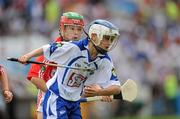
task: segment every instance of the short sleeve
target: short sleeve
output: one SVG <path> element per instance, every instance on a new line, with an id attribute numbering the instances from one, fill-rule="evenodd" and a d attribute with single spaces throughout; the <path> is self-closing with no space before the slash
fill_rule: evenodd
<path id="1" fill-rule="evenodd" d="M 100 65 L 98 69 L 98 70 L 95 71 L 93 75 L 92 74 L 85 83 L 85 85 L 96 84 L 97 84 L 104 88 L 108 87 L 112 85 L 116 85 L 120 86 L 120 82 L 116 75 L 115 70 L 113 64 L 110 60 L 106 59 L 104 59 L 102 63 Z"/>
<path id="2" fill-rule="evenodd" d="M 71 56 L 77 53 L 77 47 L 75 47 L 75 45 L 71 43 L 66 42 L 62 42 L 60 43 L 51 43 L 53 44 L 43 46 L 44 57 L 48 60 L 56 63 L 60 63 L 61 64 L 65 62 L 70 58 L 71 58 Z"/>

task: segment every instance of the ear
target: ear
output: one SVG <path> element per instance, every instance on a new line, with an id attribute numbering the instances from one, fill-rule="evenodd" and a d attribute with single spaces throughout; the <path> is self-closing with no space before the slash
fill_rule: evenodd
<path id="1" fill-rule="evenodd" d="M 64 36 L 64 29 L 66 28 L 62 29 L 62 27 L 60 27 L 59 29 L 59 33 L 63 38 Z"/>
<path id="2" fill-rule="evenodd" d="M 60 27 L 59 29 L 59 36 L 62 36 L 61 33 Z"/>

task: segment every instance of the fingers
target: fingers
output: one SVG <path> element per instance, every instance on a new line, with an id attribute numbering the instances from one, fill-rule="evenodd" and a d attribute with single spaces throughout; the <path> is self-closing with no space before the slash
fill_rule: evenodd
<path id="1" fill-rule="evenodd" d="M 95 90 L 92 88 L 88 86 L 84 88 L 84 95 L 87 97 L 96 96 L 97 93 L 96 90 Z"/>
<path id="2" fill-rule="evenodd" d="M 95 95 L 95 91 L 91 89 L 85 88 L 84 91 L 84 95 L 88 97 L 90 96 L 94 96 Z"/>
<path id="3" fill-rule="evenodd" d="M 26 63 L 29 59 L 30 58 L 26 55 L 24 55 L 20 57 L 19 56 L 18 60 L 20 63 L 25 64 L 26 64 Z"/>
<path id="4" fill-rule="evenodd" d="M 101 100 L 103 102 L 112 102 L 113 100 L 114 99 L 110 96 L 103 96 Z"/>
<path id="5" fill-rule="evenodd" d="M 102 88 L 98 85 L 97 84 L 93 84 L 91 85 L 85 86 L 84 91 L 85 92 L 83 92 L 86 97 L 88 97 L 97 96 L 99 92 Z"/>

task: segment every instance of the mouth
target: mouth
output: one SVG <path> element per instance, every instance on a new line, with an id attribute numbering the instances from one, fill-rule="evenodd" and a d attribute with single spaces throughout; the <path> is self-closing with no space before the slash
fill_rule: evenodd
<path id="1" fill-rule="evenodd" d="M 78 40 L 78 37 L 75 37 L 72 39 L 77 40 Z"/>
<path id="2" fill-rule="evenodd" d="M 103 48 L 104 50 L 108 50 L 109 48 L 109 46 L 104 46 Z"/>
<path id="3" fill-rule="evenodd" d="M 107 49 L 109 49 L 109 46 L 106 46 L 108 47 L 104 47 Z"/>

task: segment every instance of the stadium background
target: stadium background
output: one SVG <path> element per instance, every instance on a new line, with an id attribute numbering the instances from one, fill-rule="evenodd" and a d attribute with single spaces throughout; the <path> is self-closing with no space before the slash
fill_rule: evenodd
<path id="1" fill-rule="evenodd" d="M 0 96 L 0 115 L 1 119 L 3 116 L 12 119 L 35 119 L 35 106 L 37 89 L 29 82 L 25 79 L 29 66 L 19 64 L 6 61 L 6 56 L 17 57 L 33 49 L 50 42 L 58 36 L 58 21 L 63 12 L 74 11 L 84 15 L 86 24 L 95 19 L 99 18 L 109 20 L 119 27 L 121 35 L 116 48 L 110 52 L 116 68 L 117 74 L 121 82 L 124 83 L 129 78 L 131 78 L 137 82 L 139 87 L 139 93 L 137 98 L 133 103 L 129 103 L 120 101 L 114 101 L 111 103 L 106 103 L 98 102 L 86 104 L 84 109 L 85 113 L 85 118 L 90 119 L 96 119 L 141 118 L 172 118 L 179 118 L 180 114 L 180 0 L 0 0 L 0 64 L 4 66 L 7 69 L 14 96 L 13 102 L 7 105 L 3 101 L 2 96 Z"/>

